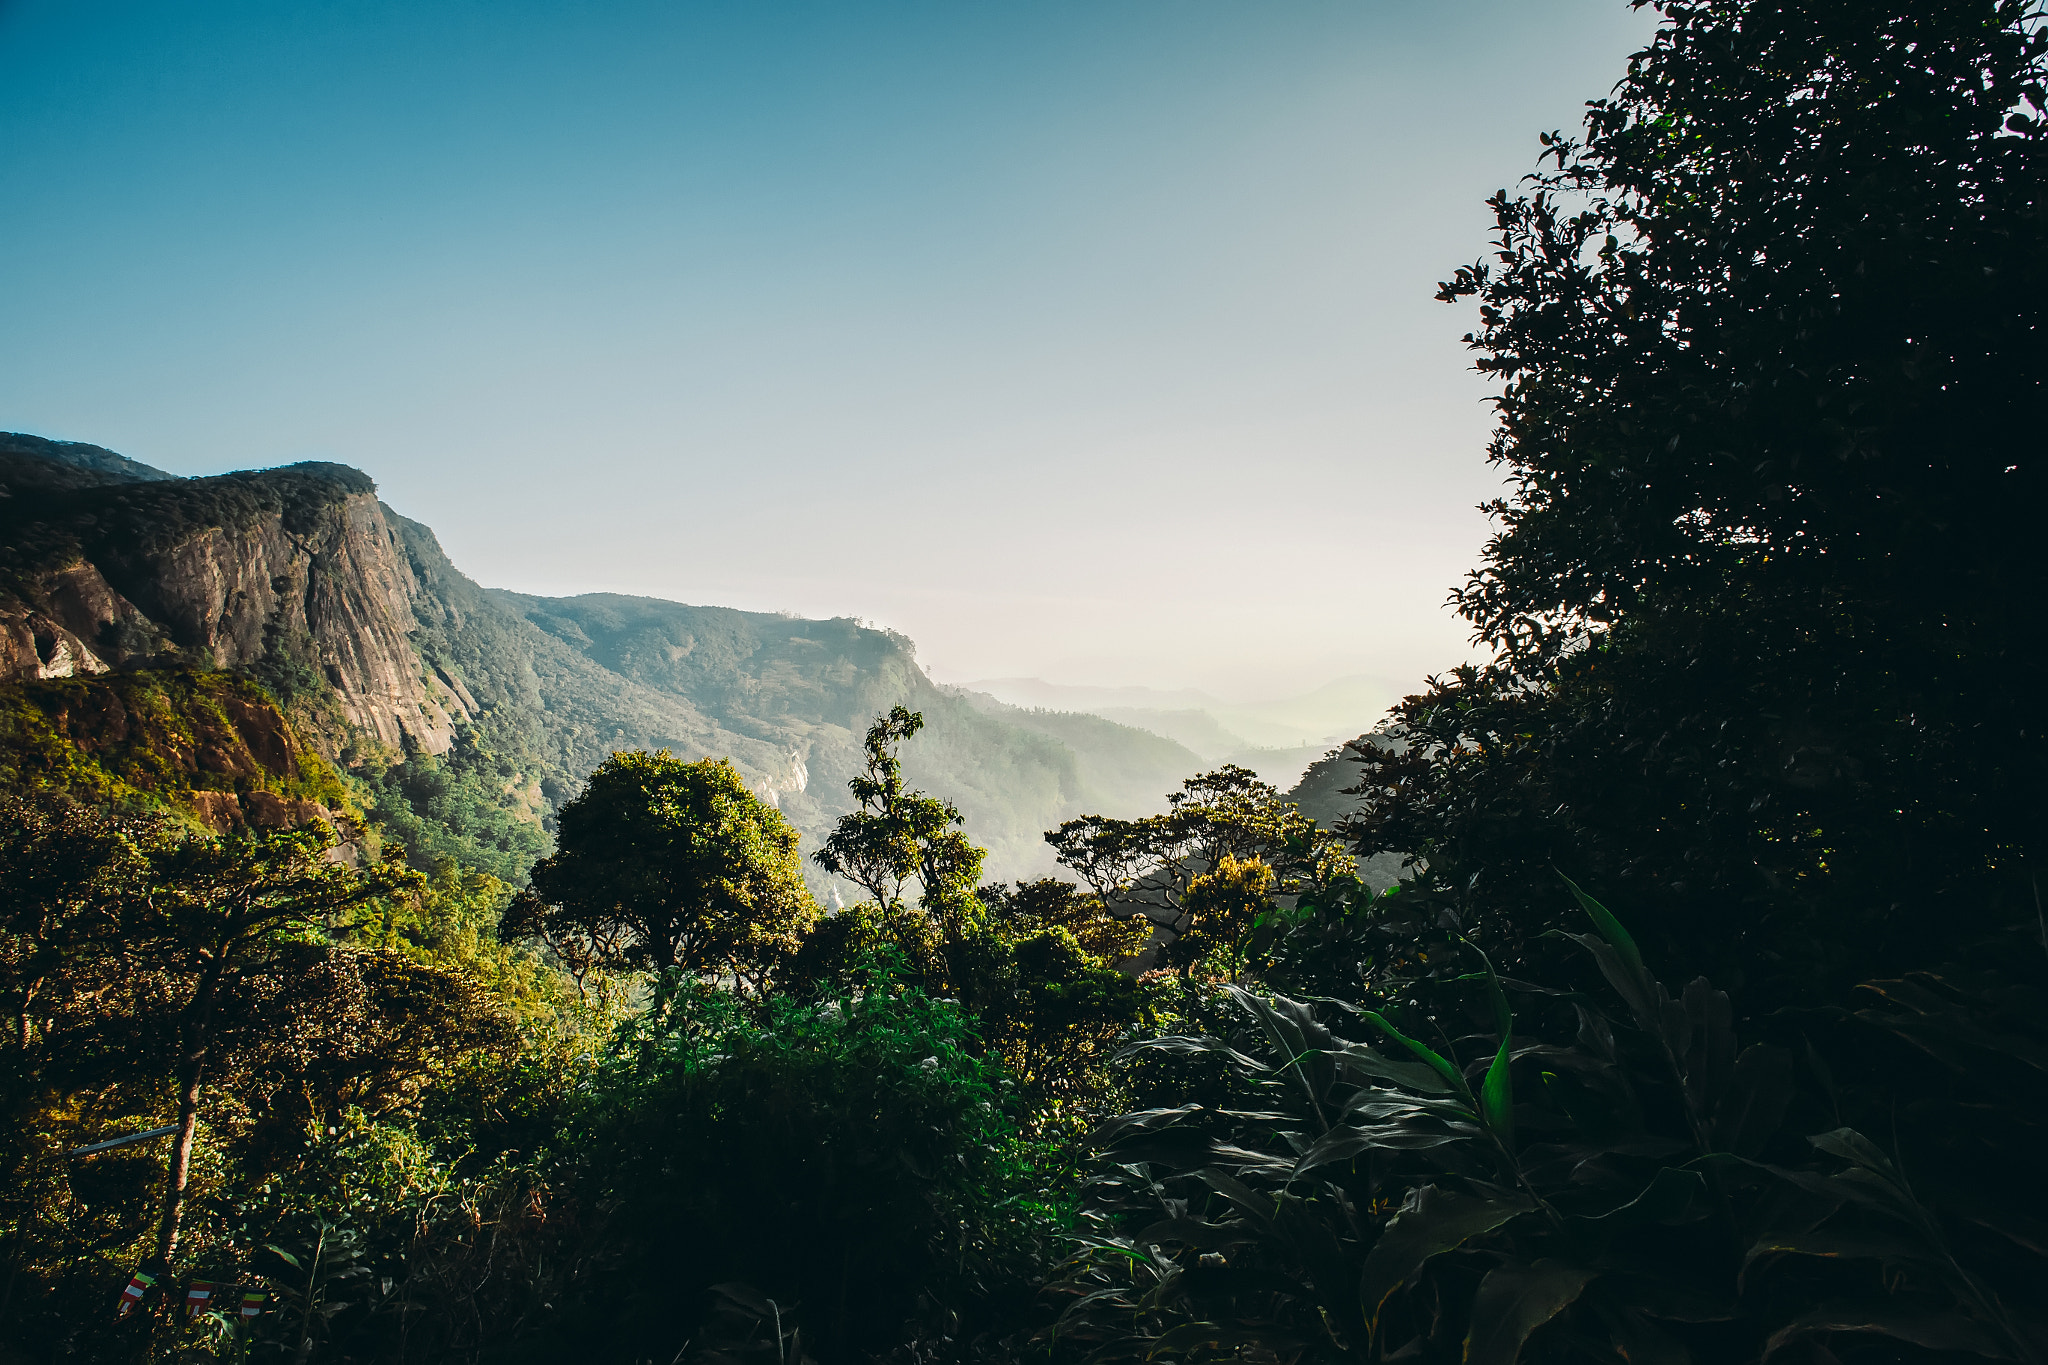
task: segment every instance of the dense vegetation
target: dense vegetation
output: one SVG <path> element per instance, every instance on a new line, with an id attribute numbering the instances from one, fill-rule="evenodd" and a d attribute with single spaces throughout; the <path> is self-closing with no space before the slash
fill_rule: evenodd
<path id="1" fill-rule="evenodd" d="M 539 840 L 531 734 L 501 708 L 445 756 L 349 775 L 306 762 L 254 682 L 181 672 L 20 687 L 9 695 L 9 806 L 0 814 L 1 1358 L 698 1361 L 1643 1362 L 2043 1362 L 2048 1245 L 2048 928 L 2038 890 L 2043 740 L 2029 689 L 2047 653 L 2028 608 L 2048 585 L 2025 532 L 2039 498 L 2048 18 L 2031 0 L 1897 4 L 1668 0 L 1656 38 L 1522 193 L 1497 196 L 1498 253 L 1443 286 L 1478 305 L 1480 366 L 1500 380 L 1501 531 L 1456 603 L 1496 655 L 1434 682 L 1350 753 L 1356 812 L 1331 828 L 1337 765 L 1318 765 L 1304 811 L 1243 767 L 1193 775 L 1147 818 L 1075 817 L 1045 836 L 1066 877 L 990 886 L 966 804 L 926 793 L 906 760 L 937 737 L 902 699 L 871 697 L 839 815 L 814 862 L 862 895 L 833 914 L 812 900 L 790 822 L 723 760 L 617 751 L 560 800 L 553 847 Z M 694 667 L 663 613 L 619 599 L 546 622 L 548 636 L 654 679 Z M 112 694 L 138 719 L 121 745 L 88 744 L 84 701 Z M 290 797 L 318 813 L 271 829 L 250 816 Z M 482 692 L 492 660 L 445 658 Z"/>

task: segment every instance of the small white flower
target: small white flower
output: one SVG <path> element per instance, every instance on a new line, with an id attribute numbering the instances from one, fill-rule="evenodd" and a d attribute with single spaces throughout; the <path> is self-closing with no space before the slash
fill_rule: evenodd
<path id="1" fill-rule="evenodd" d="M 926 1072 L 934 1072 L 940 1067 L 939 1059 L 934 1055 L 923 1060 L 920 1067 Z"/>

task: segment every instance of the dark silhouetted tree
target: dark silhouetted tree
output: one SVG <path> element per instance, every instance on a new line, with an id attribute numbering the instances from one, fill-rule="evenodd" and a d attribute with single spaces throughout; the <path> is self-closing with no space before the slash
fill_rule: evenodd
<path id="1" fill-rule="evenodd" d="M 1548 166 L 1522 193 L 1497 195 L 1498 252 L 1445 284 L 1441 297 L 1478 303 L 1478 368 L 1501 384 L 1492 457 L 1513 480 L 1482 563 L 1455 602 L 1496 656 L 1401 709 L 1409 748 L 1367 752 L 1362 843 L 1425 856 L 1424 882 L 1473 912 L 1539 927 L 1561 866 L 1639 910 L 1643 933 L 1731 983 L 1756 970 L 1844 981 L 1913 956 L 1933 897 L 1950 923 L 2017 891 L 2048 814 L 2038 682 L 2048 657 L 2037 615 L 2048 577 L 2034 541 L 2045 489 L 2039 425 L 2048 373 L 2048 174 L 2042 162 L 2045 34 L 2032 0 L 1870 4 L 1677 0 L 1610 98 L 1590 104 L 1582 139 L 1546 136 Z"/>

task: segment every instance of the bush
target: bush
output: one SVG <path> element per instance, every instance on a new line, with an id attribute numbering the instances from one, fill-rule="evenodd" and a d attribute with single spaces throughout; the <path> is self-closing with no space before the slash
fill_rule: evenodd
<path id="1" fill-rule="evenodd" d="M 773 1300 L 785 1327 L 799 1322 L 808 1348 L 828 1362 L 889 1349 L 921 1331 L 958 1338 L 1015 1311 L 1046 1242 L 1067 1220 L 1067 1208 L 1036 1188 L 1037 1152 L 1020 1138 L 1000 1070 L 983 1059 L 971 1023 L 956 1005 L 890 982 L 884 973 L 871 986 L 810 1004 L 774 996 L 756 1006 L 706 986 L 682 988 L 664 1018 L 628 1024 L 599 1068 L 585 1149 L 593 1189 L 613 1206 L 611 1248 L 617 1274 L 589 1308 L 619 1326 L 630 1349 L 665 1360 L 702 1328 L 715 1303 L 710 1287 L 737 1282 L 753 1302 Z"/>

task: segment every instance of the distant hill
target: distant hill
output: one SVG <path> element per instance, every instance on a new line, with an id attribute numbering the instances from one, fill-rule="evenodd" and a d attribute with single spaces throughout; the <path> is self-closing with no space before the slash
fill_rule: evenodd
<path id="1" fill-rule="evenodd" d="M 1056 740 L 1076 755 L 1082 780 L 1104 805 L 1101 812 L 1130 816 L 1164 810 L 1169 792 L 1207 765 L 1199 754 L 1165 736 L 1094 714 L 1009 706 L 985 694 L 950 688 L 983 713 Z"/>
<path id="2" fill-rule="evenodd" d="M 1312 762 L 1287 794 L 1289 799 L 1325 829 L 1335 830 L 1359 808 L 1359 798 L 1345 791 L 1359 782 L 1359 765 L 1348 746 L 1338 747 Z M 1359 874 L 1376 891 L 1392 885 L 1401 877 L 1403 854 L 1381 853 L 1359 861 Z M 1350 743 L 1397 747 L 1399 741 L 1379 732 L 1359 736 Z"/>
<path id="3" fill-rule="evenodd" d="M 843 619 L 819 621 L 606 594 L 557 599 L 484 589 L 451 564 L 432 531 L 381 504 L 370 478 L 344 466 L 316 463 L 183 480 L 97 447 L 0 434 L 0 682 L 85 678 L 140 669 L 226 670 L 257 680 L 281 699 L 308 745 L 376 790 L 377 809 L 404 823 L 404 805 L 440 799 L 454 782 L 470 803 L 495 801 L 505 822 L 550 818 L 615 748 L 669 748 L 686 757 L 729 756 L 762 794 L 778 802 L 812 847 L 847 807 L 862 734 L 875 715 L 900 702 L 924 713 L 928 727 L 903 752 L 910 780 L 958 804 L 972 836 L 990 848 L 989 875 L 1010 879 L 1053 870 L 1042 831 L 1083 811 L 1130 815 L 1154 808 L 1201 760 L 1172 740 L 1096 717 L 1029 713 L 932 684 L 905 638 Z M 517 874 L 532 856 L 498 830 L 506 868 Z M 442 838 L 414 820 L 408 841 Z"/>
<path id="4" fill-rule="evenodd" d="M 1296 786 L 1302 779 L 1309 768 L 1336 747 L 1327 742 L 1284 748 L 1247 748 L 1225 755 L 1221 761 L 1250 769 L 1266 781 L 1285 791 Z"/>
<path id="5" fill-rule="evenodd" d="M 1337 679 L 1309 693 L 1274 700 L 1232 703 L 1196 689 L 1163 690 L 1140 687 L 1102 687 L 1056 684 L 1035 678 L 990 679 L 964 685 L 1015 706 L 1096 714 L 1176 740 L 1211 765 L 1248 751 L 1313 750 L 1317 754 L 1378 723 L 1399 692 L 1385 680 L 1361 676 Z M 1268 760 L 1279 771 L 1286 763 Z"/>
<path id="6" fill-rule="evenodd" d="M 1245 737 L 1226 728 L 1211 711 L 1200 709 L 1169 710 L 1134 707 L 1105 707 L 1096 712 L 1106 718 L 1172 739 L 1210 763 L 1221 761 L 1229 754 L 1253 747 Z"/>

